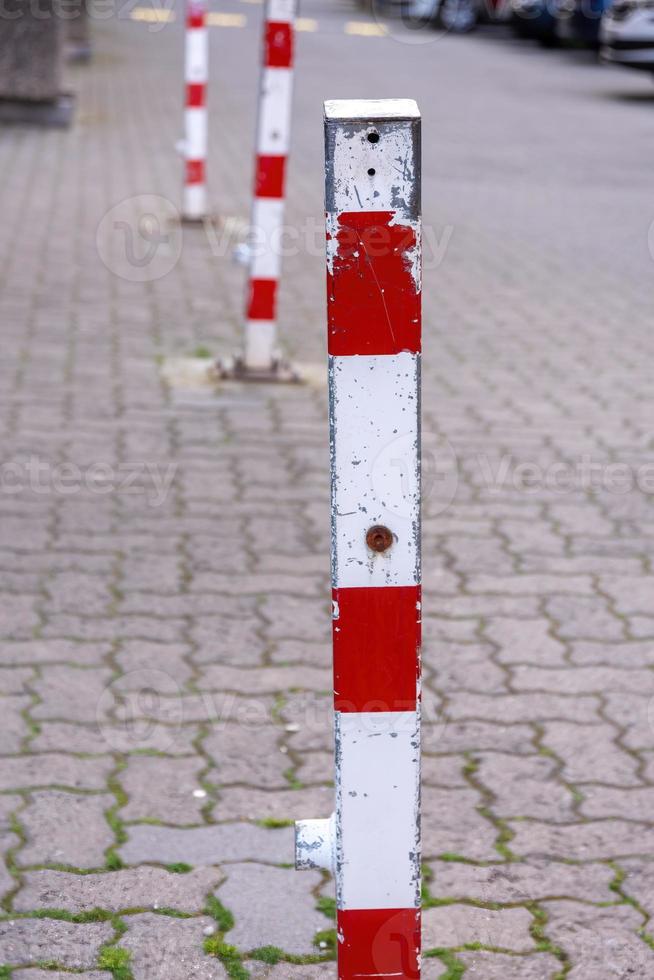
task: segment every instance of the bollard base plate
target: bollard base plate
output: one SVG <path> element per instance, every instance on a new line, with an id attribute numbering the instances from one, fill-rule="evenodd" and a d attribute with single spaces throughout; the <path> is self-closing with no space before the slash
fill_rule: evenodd
<path id="1" fill-rule="evenodd" d="M 274 360 L 269 368 L 253 368 L 246 365 L 242 358 L 237 356 L 218 360 L 213 364 L 218 379 L 222 381 L 229 380 L 243 382 L 301 384 L 304 380 L 299 370 L 289 362 L 281 358 Z"/>
<path id="2" fill-rule="evenodd" d="M 58 127 L 68 127 L 72 123 L 75 102 L 73 94 L 63 93 L 52 101 L 32 101 L 21 99 L 6 99 L 0 98 L 0 123 L 9 124 L 27 124 L 39 126 Z"/>

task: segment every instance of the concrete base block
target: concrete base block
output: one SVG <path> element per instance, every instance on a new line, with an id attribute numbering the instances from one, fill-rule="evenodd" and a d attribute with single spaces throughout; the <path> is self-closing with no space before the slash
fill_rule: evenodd
<path id="1" fill-rule="evenodd" d="M 72 94 L 62 94 L 56 100 L 44 102 L 8 99 L 0 99 L 0 124 L 24 124 L 49 127 L 60 127 L 64 128 L 70 126 L 73 118 L 75 102 Z"/>
<path id="2" fill-rule="evenodd" d="M 63 85 L 62 80 L 64 45 L 66 27 L 59 0 L 3 0 L 3 9 L 0 18 L 0 99 L 12 102 L 54 103 L 58 101 Z"/>

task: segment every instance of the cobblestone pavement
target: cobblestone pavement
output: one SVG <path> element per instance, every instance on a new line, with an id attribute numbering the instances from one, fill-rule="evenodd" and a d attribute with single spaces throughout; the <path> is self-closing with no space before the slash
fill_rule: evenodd
<path id="1" fill-rule="evenodd" d="M 233 351 L 239 330 L 244 274 L 227 259 L 225 236 L 169 226 L 151 264 L 141 237 L 118 224 L 148 210 L 163 217 L 179 199 L 181 26 L 122 18 L 97 21 L 95 63 L 70 73 L 79 109 L 71 132 L 0 132 L 2 520 L 0 524 L 1 854 L 0 976 L 23 980 L 158 980 L 333 977 L 332 946 L 332 891 L 320 874 L 292 871 L 292 819 L 328 815 L 331 808 L 328 461 L 324 388 L 169 386 L 161 380 L 162 358 Z M 387 37 L 352 33 L 351 21 L 375 22 L 349 4 L 312 0 L 298 44 L 296 123 L 289 179 L 289 219 L 304 245 L 285 261 L 281 319 L 286 348 L 301 362 L 324 363 L 321 101 L 326 97 L 416 96 L 424 112 L 424 186 L 426 231 L 424 409 L 426 457 L 424 845 L 426 876 L 425 976 L 490 980 L 605 980 L 654 976 L 654 700 L 652 351 L 652 95 L 648 78 L 596 66 L 588 55 L 540 51 L 495 32 L 411 44 L 395 25 Z M 239 27 L 213 27 L 211 192 L 218 214 L 247 216 L 260 7 L 242 3 L 222 8 Z"/>

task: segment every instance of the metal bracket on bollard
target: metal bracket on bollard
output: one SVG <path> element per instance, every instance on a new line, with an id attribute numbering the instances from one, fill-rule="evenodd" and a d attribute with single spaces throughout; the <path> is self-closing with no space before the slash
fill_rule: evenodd
<path id="1" fill-rule="evenodd" d="M 297 823 L 295 866 L 328 868 L 332 863 L 336 881 L 339 979 L 394 977 L 415 980 L 420 977 L 420 635 L 421 626 L 420 549 L 420 366 L 421 330 L 420 111 L 412 100 L 328 101 L 325 108 L 328 328 L 332 500 L 332 554 L 336 809 L 333 819 Z"/>

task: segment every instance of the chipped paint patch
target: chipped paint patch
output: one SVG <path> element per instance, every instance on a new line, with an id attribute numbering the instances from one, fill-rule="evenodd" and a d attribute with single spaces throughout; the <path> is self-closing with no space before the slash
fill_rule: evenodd
<path id="1" fill-rule="evenodd" d="M 328 341 L 330 354 L 394 354 L 404 351 L 418 352 L 420 348 L 420 242 L 418 222 L 400 223 L 395 212 L 363 212 L 340 213 L 335 221 L 330 222 L 329 243 L 331 270 L 328 274 L 327 292 L 328 302 Z"/>

